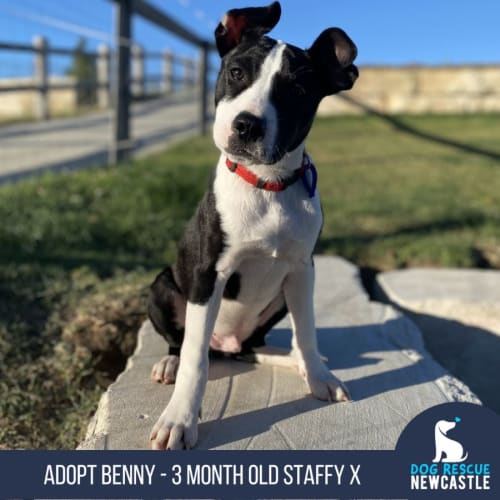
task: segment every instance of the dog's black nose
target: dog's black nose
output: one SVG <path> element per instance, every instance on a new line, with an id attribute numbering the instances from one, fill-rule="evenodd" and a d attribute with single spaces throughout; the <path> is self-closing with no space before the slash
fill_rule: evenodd
<path id="1" fill-rule="evenodd" d="M 264 120 L 253 115 L 247 112 L 240 112 L 234 120 L 232 128 L 241 140 L 250 141 L 256 141 L 264 137 L 265 129 L 265 124 Z"/>

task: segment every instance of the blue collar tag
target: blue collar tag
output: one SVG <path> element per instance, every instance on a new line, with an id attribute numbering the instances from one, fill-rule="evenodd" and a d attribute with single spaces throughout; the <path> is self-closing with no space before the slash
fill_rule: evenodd
<path id="1" fill-rule="evenodd" d="M 317 171 L 309 156 L 307 156 L 307 162 L 303 176 L 301 178 L 304 186 L 310 198 L 314 197 L 316 189 L 317 183 Z"/>

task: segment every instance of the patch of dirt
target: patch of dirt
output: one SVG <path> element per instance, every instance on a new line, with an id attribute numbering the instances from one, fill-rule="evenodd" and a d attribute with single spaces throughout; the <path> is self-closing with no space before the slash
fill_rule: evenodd
<path id="1" fill-rule="evenodd" d="M 147 290 L 141 285 L 134 285 L 126 284 L 86 297 L 77 307 L 73 314 L 69 318 L 63 330 L 63 340 L 68 344 L 81 356 L 83 350 L 90 354 L 95 361 L 95 375 L 100 386 L 107 387 L 125 367 L 126 361 L 135 349 L 138 331 L 142 323 L 146 318 L 146 310 Z"/>
<path id="2" fill-rule="evenodd" d="M 500 246 L 496 245 L 492 243 L 492 244 L 482 246 L 478 247 L 472 249 L 472 255 L 477 267 L 487 269 L 500 269 Z"/>

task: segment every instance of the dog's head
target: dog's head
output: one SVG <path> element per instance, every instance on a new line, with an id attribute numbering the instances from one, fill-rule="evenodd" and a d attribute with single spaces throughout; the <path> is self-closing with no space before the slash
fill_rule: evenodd
<path id="1" fill-rule="evenodd" d="M 435 428 L 442 434 L 446 435 L 448 431 L 456 427 L 456 422 L 452 421 L 441 420 L 436 423 Z"/>
<path id="2" fill-rule="evenodd" d="M 214 128 L 214 140 L 217 147 L 233 161 L 249 164 L 274 164 L 303 143 L 310 129 L 319 103 L 323 97 L 351 88 L 358 75 L 357 67 L 352 64 L 357 54 L 357 48 L 344 31 L 338 28 L 330 28 L 322 32 L 309 49 L 305 50 L 265 36 L 279 21 L 281 10 L 279 2 L 275 2 L 267 7 L 236 9 L 228 11 L 215 31 L 216 44 L 222 60 L 215 91 L 216 113 Z"/>

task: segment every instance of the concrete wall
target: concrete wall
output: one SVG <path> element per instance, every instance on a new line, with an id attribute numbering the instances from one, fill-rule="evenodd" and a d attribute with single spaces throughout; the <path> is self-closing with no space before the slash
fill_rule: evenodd
<path id="1" fill-rule="evenodd" d="M 320 114 L 362 113 L 363 109 L 358 105 L 352 104 L 351 100 L 387 114 L 398 113 L 456 113 L 479 112 L 500 112 L 500 65 L 487 65 L 483 66 L 429 67 L 420 66 L 396 67 L 360 67 L 360 76 L 352 90 L 343 94 L 324 99 L 320 106 Z"/>
<path id="2" fill-rule="evenodd" d="M 28 78 L 18 78 L 16 79 L 6 79 L 0 80 L 0 120 L 5 119 L 13 119 L 30 117 L 34 116 L 34 113 L 38 92 L 32 90 L 24 91 L 1 92 L 2 87 L 13 86 L 28 86 L 34 83 L 32 79 Z M 48 99 L 49 113 L 55 115 L 73 112 L 77 109 L 77 92 L 73 89 L 53 89 L 48 91 Z M 74 77 L 49 77 L 49 84 L 62 83 L 74 83 Z"/>

